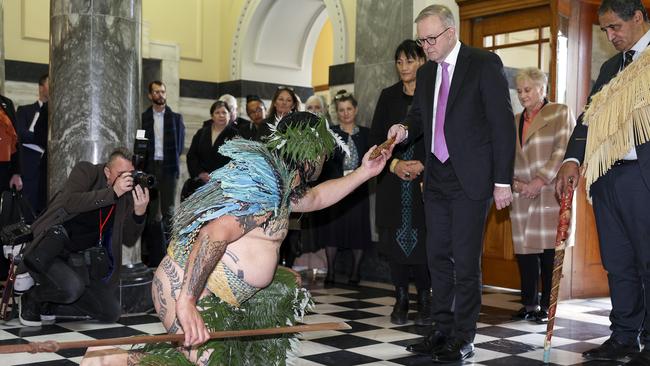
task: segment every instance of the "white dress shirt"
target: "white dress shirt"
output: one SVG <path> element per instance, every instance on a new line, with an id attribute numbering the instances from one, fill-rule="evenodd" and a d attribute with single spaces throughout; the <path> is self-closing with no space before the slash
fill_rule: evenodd
<path id="1" fill-rule="evenodd" d="M 28 129 L 28 131 L 33 133 L 34 131 L 35 125 L 40 115 L 40 107 L 41 109 L 44 103 L 39 99 L 40 100 L 37 100 L 39 107 L 39 108 L 36 112 Z M 35 144 L 25 143 L 24 142 L 23 146 L 38 152 L 42 155 L 44 153 L 44 149 L 40 146 Z"/>
<path id="2" fill-rule="evenodd" d="M 153 109 L 154 129 L 154 160 L 163 161 L 163 143 L 164 123 L 164 119 L 165 109 L 161 112 L 157 112 Z"/>

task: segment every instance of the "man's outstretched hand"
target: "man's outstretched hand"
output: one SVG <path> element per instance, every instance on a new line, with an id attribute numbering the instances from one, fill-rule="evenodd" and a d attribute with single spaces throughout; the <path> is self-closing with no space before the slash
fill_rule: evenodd
<path id="1" fill-rule="evenodd" d="M 379 174 L 384 168 L 386 164 L 392 153 L 395 144 L 393 143 L 387 148 L 383 150 L 377 158 L 371 160 L 371 156 L 376 149 L 379 147 L 376 145 L 370 148 L 363 157 L 361 167 L 360 167 L 367 175 L 368 179 L 373 177 Z"/>

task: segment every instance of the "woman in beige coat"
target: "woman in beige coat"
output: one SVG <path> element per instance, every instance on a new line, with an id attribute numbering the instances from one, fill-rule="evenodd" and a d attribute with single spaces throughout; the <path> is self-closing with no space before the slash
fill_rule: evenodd
<path id="1" fill-rule="evenodd" d="M 521 294 L 523 307 L 512 317 L 516 319 L 525 319 L 542 322 L 547 320 L 554 255 L 554 244 L 559 211 L 559 204 L 554 192 L 554 179 L 561 165 L 569 137 L 575 125 L 575 120 L 567 105 L 548 102 L 546 95 L 547 76 L 540 70 L 535 68 L 520 69 L 515 78 L 518 98 L 525 110 L 515 116 L 517 135 L 513 188 L 514 193 L 510 216 L 511 216 L 514 250 L 517 258 L 521 279 Z M 541 271 L 542 294 L 540 299 L 538 286 Z"/>

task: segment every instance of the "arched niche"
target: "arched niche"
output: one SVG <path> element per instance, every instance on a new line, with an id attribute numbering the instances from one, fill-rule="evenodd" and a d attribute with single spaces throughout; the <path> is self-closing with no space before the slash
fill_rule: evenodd
<path id="1" fill-rule="evenodd" d="M 344 63 L 346 59 L 347 41 L 344 14 L 339 0 L 303 0 L 299 2 L 288 0 L 265 1 L 257 0 L 246 0 L 242 8 L 233 40 L 230 74 L 230 80 L 251 80 L 290 85 L 311 86 L 311 72 L 313 51 L 325 21 L 329 18 L 332 23 L 334 32 L 334 64 Z"/>

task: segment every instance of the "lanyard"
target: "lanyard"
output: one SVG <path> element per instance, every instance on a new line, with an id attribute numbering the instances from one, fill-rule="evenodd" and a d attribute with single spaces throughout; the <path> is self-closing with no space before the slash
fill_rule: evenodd
<path id="1" fill-rule="evenodd" d="M 113 204 L 107 216 L 103 221 L 102 218 L 102 211 L 100 207 L 99 214 L 99 246 L 103 245 L 102 244 L 102 240 L 103 230 L 112 214 L 114 210 L 115 206 Z"/>

